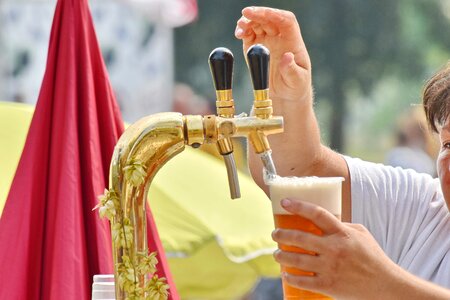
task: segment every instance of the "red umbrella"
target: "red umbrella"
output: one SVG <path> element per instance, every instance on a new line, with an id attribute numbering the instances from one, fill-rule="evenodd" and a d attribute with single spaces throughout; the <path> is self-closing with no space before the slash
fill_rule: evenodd
<path id="1" fill-rule="evenodd" d="M 108 184 L 109 165 L 114 146 L 123 130 L 123 122 L 108 77 L 95 34 L 87 0 L 58 0 L 51 33 L 47 65 L 39 97 L 24 149 L 0 221 L 0 299 L 90 299 L 93 274 L 113 274 L 109 223 L 98 218 L 98 213 L 91 210 L 98 202 L 97 198 Z M 178 299 L 165 259 L 153 219 L 149 213 L 149 235 L 150 251 L 159 250 L 159 275 L 167 278 L 171 288 L 171 299 Z"/>

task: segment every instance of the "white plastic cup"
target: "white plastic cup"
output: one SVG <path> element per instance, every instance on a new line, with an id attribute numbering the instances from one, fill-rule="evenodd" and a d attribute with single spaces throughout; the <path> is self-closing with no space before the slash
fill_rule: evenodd
<path id="1" fill-rule="evenodd" d="M 92 300 L 115 300 L 115 292 L 114 275 L 112 274 L 100 274 L 98 275 L 94 275 L 93 279 L 92 292 Z"/>
<path id="2" fill-rule="evenodd" d="M 345 178 L 339 177 L 277 177 L 268 178 L 265 182 L 269 185 L 275 224 L 276 228 L 290 229 L 299 230 L 321 235 L 322 231 L 314 224 L 314 220 L 310 220 L 290 213 L 281 206 L 281 200 L 287 198 L 298 199 L 316 204 L 327 210 L 340 219 L 341 215 L 341 205 L 342 183 Z M 329 300 L 329 297 L 291 286 L 282 278 L 284 300 L 304 299 L 317 300 Z M 301 276 L 314 276 L 314 273 L 282 265 L 281 267 L 282 271 Z M 288 245 L 279 244 L 279 248 L 285 251 L 314 255 L 316 253 Z"/>

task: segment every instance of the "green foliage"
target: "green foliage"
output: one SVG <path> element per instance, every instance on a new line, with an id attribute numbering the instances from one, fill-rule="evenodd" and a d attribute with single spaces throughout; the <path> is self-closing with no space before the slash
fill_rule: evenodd
<path id="1" fill-rule="evenodd" d="M 100 216 L 108 218 L 111 224 L 113 246 L 116 248 L 120 246 L 121 262 L 117 262 L 115 268 L 116 268 L 117 282 L 120 288 L 126 293 L 125 300 L 141 300 L 139 299 L 163 300 L 168 299 L 168 292 L 169 288 L 164 277 L 160 278 L 156 274 L 158 261 L 156 257 L 158 253 L 136 252 L 134 246 L 134 227 L 131 222 L 130 218 L 124 216 L 123 210 L 120 201 L 121 194 L 112 189 L 105 189 L 104 194 L 98 197 L 100 202 L 94 209 L 99 208 Z M 124 168 L 125 176 L 128 182 L 136 188 L 145 181 L 145 168 L 142 162 L 132 159 Z M 137 278 L 145 278 L 145 284 L 141 285 Z"/>
<path id="2" fill-rule="evenodd" d="M 123 168 L 125 177 L 128 182 L 135 187 L 137 187 L 141 185 L 145 180 L 146 174 L 145 166 L 140 162 L 133 160 L 132 160 L 127 163 L 127 165 Z"/>

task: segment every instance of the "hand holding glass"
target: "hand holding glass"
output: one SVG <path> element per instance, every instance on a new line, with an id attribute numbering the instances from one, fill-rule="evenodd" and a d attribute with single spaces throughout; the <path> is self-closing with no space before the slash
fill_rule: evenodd
<path id="1" fill-rule="evenodd" d="M 339 219 L 341 216 L 341 195 L 343 178 L 339 177 L 281 177 L 277 176 L 266 181 L 270 188 L 270 198 L 271 198 L 276 228 L 301 230 L 315 234 L 321 235 L 322 231 L 314 224 L 314 220 L 309 220 L 299 216 L 291 214 L 282 208 L 281 204 L 281 200 L 286 198 L 297 199 L 313 203 L 326 209 Z M 289 299 L 331 299 L 323 295 L 300 289 L 290 286 L 283 282 L 283 291 L 285 300 Z M 314 276 L 315 273 L 286 266 L 281 266 L 281 270 L 290 274 L 306 276 Z M 316 253 L 296 247 L 279 244 L 279 250 L 315 255 Z"/>

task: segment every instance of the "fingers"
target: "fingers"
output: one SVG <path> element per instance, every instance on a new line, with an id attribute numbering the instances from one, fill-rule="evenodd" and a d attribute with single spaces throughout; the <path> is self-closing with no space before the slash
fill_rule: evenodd
<path id="1" fill-rule="evenodd" d="M 323 208 L 313 204 L 306 202 L 297 200 L 289 199 L 283 199 L 281 202 L 282 207 L 289 212 L 300 216 L 310 220 L 318 227 L 320 228 L 325 235 L 332 234 L 340 231 L 343 225 L 335 216 Z"/>
<path id="2" fill-rule="evenodd" d="M 297 230 L 281 229 L 277 229 L 273 231 L 272 236 L 273 240 L 278 243 L 283 245 L 292 246 L 304 249 L 310 251 L 320 253 L 326 247 L 324 238 L 313 234 L 302 231 Z"/>
<path id="3" fill-rule="evenodd" d="M 266 23 L 264 24 L 249 20 L 244 17 L 242 17 L 238 20 L 235 32 L 235 36 L 240 39 L 244 39 L 253 35 L 262 36 L 268 35 L 269 36 L 275 36 L 279 34 L 278 28 L 272 23 Z"/>
<path id="4" fill-rule="evenodd" d="M 314 272 L 320 269 L 321 260 L 319 256 L 312 255 L 308 254 L 302 254 L 278 250 L 274 252 L 274 257 L 277 262 L 286 267 L 295 268 L 307 272 Z"/>
<path id="5" fill-rule="evenodd" d="M 242 38 L 249 34 L 250 34 L 252 28 L 250 20 L 244 17 L 242 17 L 238 20 L 237 25 L 235 32 L 235 36 L 238 38 Z"/>
<path id="6" fill-rule="evenodd" d="M 251 35 L 253 33 L 256 35 L 264 35 L 275 36 L 280 34 L 280 29 L 284 30 L 286 36 L 290 36 L 293 33 L 297 33 L 298 29 L 298 25 L 295 16 L 292 12 L 275 9 L 264 7 L 247 7 L 242 10 L 243 16 L 238 20 L 235 35 L 238 38 L 244 38 Z"/>
<path id="7" fill-rule="evenodd" d="M 331 285 L 325 278 L 319 275 L 311 276 L 300 276 L 294 275 L 287 273 L 283 273 L 282 276 L 284 280 L 288 285 L 299 288 L 313 291 L 317 291 L 325 295 L 324 291 L 327 291 Z"/>
<path id="8" fill-rule="evenodd" d="M 295 15 L 292 12 L 288 11 L 271 8 L 265 7 L 247 7 L 242 10 L 242 15 L 248 19 L 257 22 L 261 24 L 276 23 L 280 27 L 284 29 L 293 29 L 295 30 L 298 25 Z"/>
<path id="9" fill-rule="evenodd" d="M 282 275 L 284 282 L 291 286 L 302 289 L 323 293 L 331 288 L 334 282 L 328 274 L 320 274 L 321 270 L 326 263 L 320 259 L 320 256 L 314 256 L 306 254 L 291 253 L 277 250 L 274 254 L 275 260 L 285 267 L 290 268 L 294 268 L 308 273 L 301 275 L 289 273 L 291 271 L 283 272 Z"/>
<path id="10" fill-rule="evenodd" d="M 235 35 L 238 39 L 242 39 L 244 43 L 244 49 L 250 45 L 256 43 L 268 43 L 268 49 L 280 46 L 293 53 L 295 63 L 303 69 L 310 70 L 311 66 L 310 60 L 300 32 L 300 28 L 296 18 L 293 12 L 264 7 L 248 7 L 243 9 L 242 13 L 242 17 L 238 20 Z M 268 40 L 267 37 L 279 39 L 277 40 Z M 281 57 L 284 53 L 277 53 Z M 285 58 L 289 63 L 292 61 Z M 292 65 L 286 64 L 287 67 Z M 298 83 L 291 83 L 297 85 Z"/>

